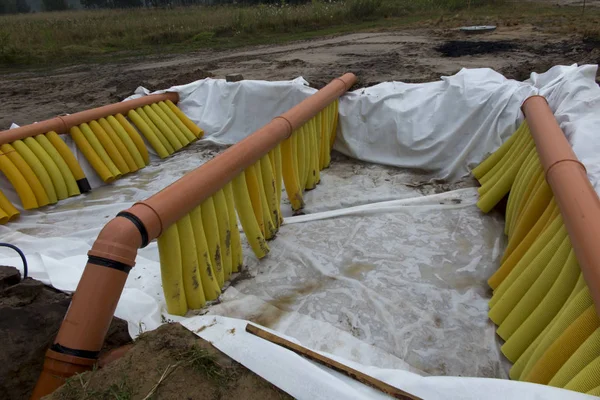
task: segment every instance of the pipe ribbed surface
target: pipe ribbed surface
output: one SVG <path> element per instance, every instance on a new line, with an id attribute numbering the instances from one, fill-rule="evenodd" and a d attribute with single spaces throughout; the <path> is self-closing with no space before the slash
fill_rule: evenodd
<path id="1" fill-rule="evenodd" d="M 597 242 L 600 235 L 600 200 L 589 180 L 584 166 L 577 158 L 555 118 L 545 99 L 540 96 L 532 96 L 525 101 L 522 108 L 528 122 L 546 177 L 559 207 L 578 261 L 587 284 L 592 295 L 597 313 L 600 315 L 600 247 Z"/>

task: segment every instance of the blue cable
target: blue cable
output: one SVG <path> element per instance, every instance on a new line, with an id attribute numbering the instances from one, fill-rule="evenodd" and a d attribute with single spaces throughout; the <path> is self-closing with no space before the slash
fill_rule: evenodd
<path id="1" fill-rule="evenodd" d="M 23 278 L 26 278 L 28 274 L 28 267 L 26 258 L 24 254 L 18 247 L 11 244 L 7 243 L 0 242 L 0 247 L 6 247 L 10 248 L 14 250 L 18 253 L 22 260 L 24 273 L 23 274 Z"/>

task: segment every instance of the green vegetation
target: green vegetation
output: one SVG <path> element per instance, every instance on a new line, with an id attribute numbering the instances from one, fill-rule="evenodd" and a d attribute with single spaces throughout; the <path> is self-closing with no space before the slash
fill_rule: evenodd
<path id="1" fill-rule="evenodd" d="M 552 5 L 523 2 L 514 3 L 497 0 L 351 0 L 328 1 L 314 0 L 308 4 L 289 5 L 284 2 L 274 5 L 189 6 L 166 9 L 157 8 L 131 9 L 106 9 L 11 15 L 0 16 L 0 66 L 15 67 L 26 65 L 41 66 L 52 64 L 72 64 L 145 54 L 191 51 L 205 48 L 220 49 L 256 44 L 269 44 L 333 34 L 366 30 L 417 27 L 456 27 L 462 24 L 495 24 L 501 26 L 531 23 L 544 29 L 598 38 L 600 10 L 588 8 L 584 17 L 578 7 L 557 7 Z"/>
<path id="2" fill-rule="evenodd" d="M 206 350 L 198 346 L 193 346 L 184 356 L 185 361 L 189 363 L 194 370 L 214 382 L 221 385 L 226 385 L 228 381 L 232 378 L 232 374 L 221 366 L 216 360 L 215 356 Z"/>
<path id="3" fill-rule="evenodd" d="M 57 396 L 58 399 L 65 400 L 77 399 L 82 400 L 89 400 L 93 399 L 100 400 L 130 400 L 134 397 L 134 392 L 126 377 L 122 377 L 120 381 L 109 385 L 101 390 L 93 390 L 88 387 L 96 371 L 95 370 L 81 374 L 77 374 L 67 379 L 62 389 Z"/>

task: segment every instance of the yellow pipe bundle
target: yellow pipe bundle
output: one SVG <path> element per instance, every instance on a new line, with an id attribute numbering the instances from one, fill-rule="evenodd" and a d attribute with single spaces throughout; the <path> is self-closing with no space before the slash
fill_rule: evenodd
<path id="1" fill-rule="evenodd" d="M 240 233 L 238 226 L 238 217 L 248 242 L 256 257 L 260 259 L 266 256 L 270 250 L 267 241 L 274 239 L 283 221 L 280 207 L 283 181 L 289 194 L 293 188 L 299 197 L 295 198 L 301 203 L 302 190 L 314 188 L 320 179 L 319 171 L 330 164 L 330 153 L 336 128 L 337 114 L 337 101 L 298 130 L 287 140 L 280 144 L 236 177 L 221 190 L 205 201 L 187 216 L 163 232 L 158 240 L 163 288 L 168 312 L 177 315 L 184 315 L 188 309 L 198 309 L 208 301 L 216 299 L 232 273 L 239 272 L 243 264 L 243 258 Z M 130 116 L 138 126 L 154 135 L 157 144 L 174 146 L 183 143 L 183 137 L 175 134 L 163 136 L 164 142 L 158 136 L 160 129 L 154 130 L 147 122 L 152 122 L 152 112 L 159 116 L 158 108 L 135 110 Z M 165 106 L 157 105 L 166 112 Z M 193 135 L 199 134 L 190 130 Z"/>
<path id="2" fill-rule="evenodd" d="M 171 101 L 161 102 L 131 110 L 127 114 L 133 125 L 121 114 L 117 114 L 79 125 L 70 129 L 71 136 L 92 167 L 104 182 L 111 182 L 128 173 L 137 171 L 149 164 L 149 154 L 143 139 L 138 131 L 142 134 L 161 158 L 165 158 L 203 136 L 203 131 L 198 127 Z"/>
<path id="3" fill-rule="evenodd" d="M 539 383 L 591 394 L 598 394 L 600 385 L 600 323 L 589 292 L 582 275 L 564 224 L 550 187 L 546 181 L 527 123 L 523 122 L 517 131 L 494 153 L 472 171 L 482 185 L 479 189 L 480 198 L 477 204 L 482 211 L 488 212 L 508 194 L 505 231 L 508 236 L 508 244 L 499 269 L 489 278 L 488 283 L 494 291 L 490 303 L 489 318 L 498 325 L 497 333 L 505 342 L 500 350 L 514 364 L 510 372 L 511 379 Z"/>
<path id="4" fill-rule="evenodd" d="M 43 134 L 4 144 L 0 146 L 0 169 L 15 189 L 20 199 L 24 209 L 32 209 L 55 203 L 58 201 L 90 190 L 89 183 L 76 159 L 64 141 L 54 132 Z"/>
<path id="5" fill-rule="evenodd" d="M 205 302 L 215 300 L 220 294 L 223 286 L 233 272 L 239 272 L 242 266 L 242 249 L 234 206 L 234 191 L 230 182 L 227 186 L 195 208 L 192 212 L 164 231 L 158 240 L 163 288 L 168 312 L 177 315 L 184 315 L 188 309 L 197 309 L 203 307 Z"/>
<path id="6" fill-rule="evenodd" d="M 286 191 L 293 210 L 298 211 L 304 207 L 303 194 L 305 190 L 313 190 L 320 181 L 320 171 L 330 166 L 330 155 L 337 130 L 338 108 L 338 102 L 334 101 L 316 116 L 294 132 L 290 137 L 281 144 L 280 152 L 282 176 Z"/>
<path id="7" fill-rule="evenodd" d="M 161 158 L 165 158 L 203 136 L 203 131 L 197 126 L 173 103 L 169 99 L 165 102 L 162 101 L 157 103 L 131 110 L 127 114 L 129 118 L 146 139 Z M 125 121 L 125 118 L 121 116 L 121 118 L 117 118 L 119 123 Z M 128 133 L 135 132 L 132 128 Z"/>
<path id="8" fill-rule="evenodd" d="M 4 224 L 20 214 L 19 212 L 13 205 L 5 196 L 0 190 L 0 224 Z"/>

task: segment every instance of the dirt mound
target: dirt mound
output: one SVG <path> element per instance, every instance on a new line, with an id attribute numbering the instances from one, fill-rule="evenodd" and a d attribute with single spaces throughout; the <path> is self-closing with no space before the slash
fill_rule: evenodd
<path id="1" fill-rule="evenodd" d="M 435 48 L 436 50 L 446 57 L 458 57 L 470 55 L 486 54 L 509 51 L 515 49 L 515 44 L 507 41 L 449 41 Z"/>
<path id="2" fill-rule="evenodd" d="M 135 342 L 135 346 L 120 359 L 111 363 L 104 368 L 73 377 L 62 387 L 46 399 L 57 400 L 102 399 L 201 399 L 213 400 L 230 398 L 235 399 L 287 399 L 291 397 L 220 352 L 208 342 L 201 339 L 179 324 L 166 324 L 154 331 L 142 334 Z"/>
<path id="3" fill-rule="evenodd" d="M 46 286 L 36 280 L 28 278 L 21 280 L 19 272 L 15 268 L 0 266 L 0 336 L 3 342 L 0 352 L 0 391 L 2 399 L 13 400 L 28 399 L 42 369 L 45 351 L 52 343 L 70 303 L 70 296 Z M 131 341 L 127 329 L 127 323 L 115 317 L 109 331 L 103 352 L 122 345 Z"/>

